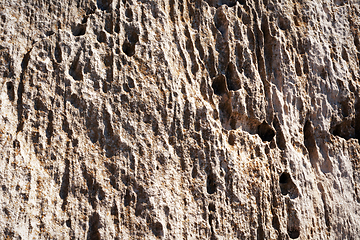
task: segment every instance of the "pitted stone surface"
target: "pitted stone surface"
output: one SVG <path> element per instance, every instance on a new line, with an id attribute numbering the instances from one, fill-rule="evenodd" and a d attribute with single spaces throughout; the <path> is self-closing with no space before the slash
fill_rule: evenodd
<path id="1" fill-rule="evenodd" d="M 0 7 L 0 152 L 0 239 L 357 239 L 360 234 L 360 81 L 359 69 L 360 47 L 360 7 L 357 1 L 329 0 L 314 1 L 306 0 L 281 1 L 273 0 L 170 0 L 148 1 L 123 0 L 45 1 L 18 0 L 4 2 Z"/>

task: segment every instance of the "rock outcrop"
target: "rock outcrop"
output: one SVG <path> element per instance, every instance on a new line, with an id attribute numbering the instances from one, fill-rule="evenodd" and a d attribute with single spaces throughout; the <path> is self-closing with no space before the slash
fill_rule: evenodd
<path id="1" fill-rule="evenodd" d="M 81 0 L 17 0 L 1 2 L 0 10 L 0 85 L 0 239 L 356 239 L 360 237 L 360 67 L 360 7 L 358 1 L 332 0 L 188 0 Z"/>

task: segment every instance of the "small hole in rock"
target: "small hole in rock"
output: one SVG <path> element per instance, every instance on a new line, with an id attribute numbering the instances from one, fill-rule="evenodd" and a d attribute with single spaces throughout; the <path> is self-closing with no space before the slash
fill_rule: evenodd
<path id="1" fill-rule="evenodd" d="M 7 82 L 6 87 L 7 85 L 7 93 L 10 101 L 14 101 L 15 97 L 14 87 L 12 82 Z"/>
<path id="2" fill-rule="evenodd" d="M 74 36 L 80 36 L 85 34 L 86 32 L 86 24 L 79 24 L 77 25 L 72 28 L 72 32 Z"/>
<path id="3" fill-rule="evenodd" d="M 133 18 L 133 13 L 131 9 L 132 8 L 127 8 L 125 12 L 125 16 L 127 17 L 128 21 L 130 21 L 131 22 Z"/>
<path id="4" fill-rule="evenodd" d="M 161 223 L 160 222 L 156 222 L 152 227 L 152 231 L 155 236 L 158 237 L 164 236 L 163 235 L 163 227 Z"/>
<path id="5" fill-rule="evenodd" d="M 216 207 L 214 203 L 209 203 L 209 204 L 208 208 L 210 212 L 215 212 L 216 211 Z"/>
<path id="6" fill-rule="evenodd" d="M 130 57 L 134 55 L 135 53 L 135 44 L 131 44 L 129 41 L 125 41 L 123 44 L 122 49 L 125 54 Z"/>
<path id="7" fill-rule="evenodd" d="M 297 188 L 292 179 L 291 178 L 290 174 L 286 172 L 282 173 L 279 179 L 279 183 L 282 195 L 289 195 L 291 199 L 298 197 L 299 193 Z"/>
<path id="8" fill-rule="evenodd" d="M 214 174 L 210 174 L 207 179 L 207 190 L 208 194 L 212 194 L 216 192 L 217 188 L 215 180 L 216 180 Z"/>
<path id="9" fill-rule="evenodd" d="M 265 142 L 266 141 L 270 142 L 273 138 L 275 136 L 275 132 L 269 124 L 264 121 L 263 122 L 263 123 L 258 126 L 258 134 L 262 140 L 263 141 Z"/>
<path id="10" fill-rule="evenodd" d="M 299 238 L 300 234 L 300 231 L 297 229 L 290 229 L 288 232 L 288 234 L 291 239 L 295 239 Z"/>
<path id="11" fill-rule="evenodd" d="M 71 220 L 69 218 L 66 222 L 66 226 L 69 228 L 71 228 Z"/>
<path id="12" fill-rule="evenodd" d="M 285 172 L 280 176 L 279 183 L 284 184 L 288 183 L 291 179 L 289 174 Z"/>
<path id="13" fill-rule="evenodd" d="M 226 73 L 227 85 L 229 89 L 229 90 L 236 91 L 240 89 L 241 88 L 241 84 L 239 75 L 236 68 L 235 64 L 231 62 L 228 66 L 227 69 Z"/>
<path id="14" fill-rule="evenodd" d="M 212 86 L 214 93 L 215 94 L 220 96 L 228 92 L 227 84 L 226 81 L 225 76 L 221 74 L 214 78 L 212 85 Z"/>
<path id="15" fill-rule="evenodd" d="M 231 133 L 230 133 L 228 138 L 228 142 L 230 145 L 234 145 L 236 140 L 236 138 L 235 134 Z"/>
<path id="16" fill-rule="evenodd" d="M 137 32 L 135 31 L 137 30 L 132 30 L 127 33 L 127 38 L 130 43 L 134 44 L 138 42 L 139 40 L 139 36 Z"/>
<path id="17" fill-rule="evenodd" d="M 97 4 L 98 8 L 102 10 L 102 11 L 109 10 L 110 10 L 111 6 L 113 0 L 97 0 Z"/>
<path id="18" fill-rule="evenodd" d="M 101 43 L 105 43 L 107 41 L 107 37 L 105 32 L 103 31 L 102 31 L 98 34 L 97 39 L 97 41 Z"/>

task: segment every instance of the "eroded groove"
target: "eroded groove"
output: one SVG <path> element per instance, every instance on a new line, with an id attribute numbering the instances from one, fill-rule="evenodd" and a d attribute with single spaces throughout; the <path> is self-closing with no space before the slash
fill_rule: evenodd
<path id="1" fill-rule="evenodd" d="M 326 194 L 323 185 L 320 183 L 318 183 L 318 188 L 321 194 L 321 198 L 323 203 L 324 209 L 324 216 L 325 222 L 327 229 L 327 231 L 330 231 L 331 229 L 331 210 L 327 202 Z"/>
<path id="2" fill-rule="evenodd" d="M 67 204 L 67 199 L 69 192 L 70 174 L 70 161 L 67 159 L 65 159 L 65 168 L 62 180 L 60 191 L 60 197 L 63 201 L 62 205 L 62 209 L 64 212 Z"/>
<path id="3" fill-rule="evenodd" d="M 6 86 L 7 90 L 8 97 L 10 101 L 14 101 L 15 99 L 15 97 L 14 86 L 12 82 L 7 82 Z"/>
<path id="4" fill-rule="evenodd" d="M 310 162 L 311 162 L 313 168 L 315 168 L 318 157 L 318 153 L 315 139 L 313 126 L 311 122 L 308 120 L 307 120 L 304 126 L 303 133 L 304 131 L 304 144 L 307 149 L 309 153 Z"/>
<path id="5" fill-rule="evenodd" d="M 46 131 L 47 141 L 48 145 L 51 145 L 51 139 L 53 135 L 54 128 L 53 119 L 54 121 L 53 116 L 53 111 L 50 110 L 48 114 L 48 125 Z"/>
<path id="6" fill-rule="evenodd" d="M 96 212 L 95 211 L 89 219 L 88 228 L 87 240 L 101 240 L 101 236 L 99 231 L 100 219 L 100 215 Z"/>
<path id="7" fill-rule="evenodd" d="M 24 122 L 27 116 L 24 115 L 23 103 L 24 83 L 24 79 L 30 58 L 30 54 L 32 49 L 30 49 L 24 56 L 21 64 L 21 68 L 22 68 L 20 76 L 20 82 L 18 87 L 17 96 L 18 97 L 17 104 L 18 120 L 17 133 L 23 130 Z"/>

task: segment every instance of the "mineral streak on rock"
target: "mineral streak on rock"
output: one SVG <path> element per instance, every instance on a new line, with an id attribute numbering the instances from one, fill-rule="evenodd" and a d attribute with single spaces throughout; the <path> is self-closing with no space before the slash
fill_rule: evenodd
<path id="1" fill-rule="evenodd" d="M 360 6 L 357 0 L 156 0 L 47 0 L 1 1 L 0 14 L 0 239 L 360 239 L 360 67 Z"/>

